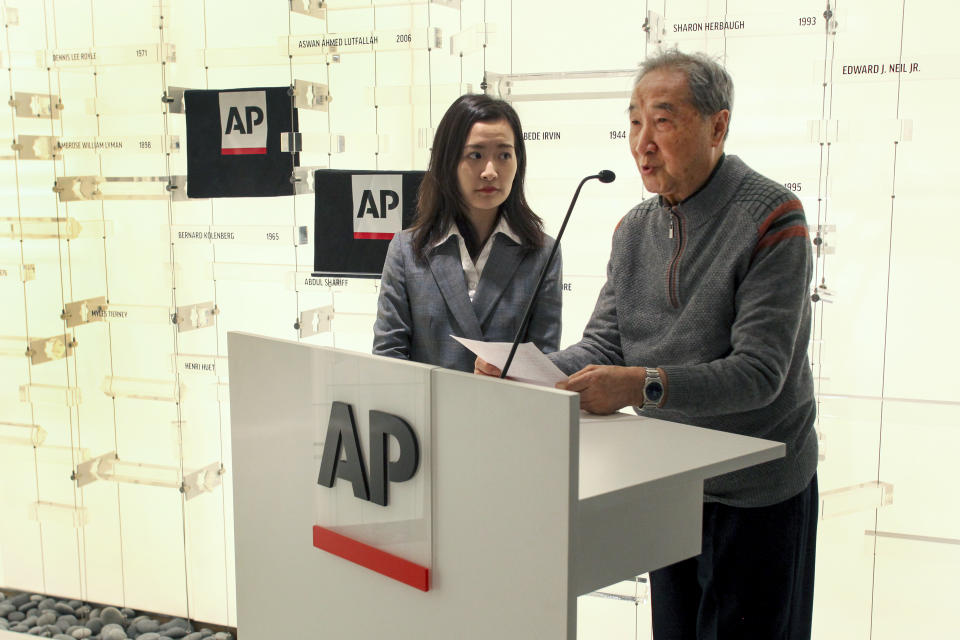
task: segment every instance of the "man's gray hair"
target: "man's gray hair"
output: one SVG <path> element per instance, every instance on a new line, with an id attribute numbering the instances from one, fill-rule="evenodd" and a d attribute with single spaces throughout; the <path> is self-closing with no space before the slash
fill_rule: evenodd
<path id="1" fill-rule="evenodd" d="M 672 48 L 653 55 L 642 62 L 634 82 L 634 88 L 645 75 L 653 71 L 662 69 L 683 71 L 686 75 L 691 95 L 691 102 L 698 112 L 705 117 L 724 109 L 732 111 L 734 89 L 732 79 L 722 65 L 712 58 L 702 53 L 685 53 Z"/>

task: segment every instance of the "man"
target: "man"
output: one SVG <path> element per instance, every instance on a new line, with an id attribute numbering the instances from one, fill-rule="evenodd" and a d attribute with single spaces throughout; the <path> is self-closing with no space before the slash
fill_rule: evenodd
<path id="1" fill-rule="evenodd" d="M 631 150 L 646 188 L 657 195 L 629 211 L 614 232 L 608 277 L 580 342 L 549 357 L 571 377 L 557 387 L 579 392 L 581 408 L 603 415 L 631 405 L 642 414 L 786 443 L 785 458 L 706 480 L 702 554 L 651 573 L 654 640 L 700 638 L 777 640 L 810 637 L 818 496 L 816 483 L 817 441 L 813 426 L 816 411 L 807 352 L 811 323 L 809 288 L 813 260 L 802 207 L 792 193 L 723 152 L 732 103 L 732 80 L 722 67 L 704 55 L 667 51 L 642 63 L 629 106 Z M 497 369 L 478 359 L 477 372 L 496 375 Z"/>

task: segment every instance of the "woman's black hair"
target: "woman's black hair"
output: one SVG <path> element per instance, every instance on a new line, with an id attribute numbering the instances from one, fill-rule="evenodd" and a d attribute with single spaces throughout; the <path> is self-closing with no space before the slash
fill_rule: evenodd
<path id="1" fill-rule="evenodd" d="M 517 169 L 509 195 L 499 210 L 527 249 L 544 246 L 543 220 L 533 212 L 526 201 L 523 187 L 526 167 L 526 155 L 521 124 L 517 113 L 509 103 L 483 94 L 466 94 L 456 99 L 446 111 L 436 130 L 428 169 L 419 189 L 416 218 L 412 226 L 414 255 L 425 261 L 429 248 L 439 240 L 451 222 L 455 223 L 471 255 L 479 251 L 479 243 L 467 216 L 468 208 L 459 186 L 458 168 L 470 130 L 476 122 L 507 121 L 513 131 Z"/>

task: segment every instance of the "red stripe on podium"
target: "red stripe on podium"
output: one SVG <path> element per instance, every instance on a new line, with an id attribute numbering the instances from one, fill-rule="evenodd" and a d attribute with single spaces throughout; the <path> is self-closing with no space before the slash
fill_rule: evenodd
<path id="1" fill-rule="evenodd" d="M 354 232 L 354 239 L 379 239 L 388 240 L 392 239 L 395 234 L 391 233 L 383 233 L 361 232 Z"/>
<path id="2" fill-rule="evenodd" d="M 266 147 L 259 147 L 255 148 L 222 148 L 222 155 L 241 155 L 262 154 L 266 154 L 267 150 Z"/>
<path id="3" fill-rule="evenodd" d="M 429 591 L 429 569 L 404 559 L 319 526 L 313 526 L 313 546 L 423 591 Z"/>

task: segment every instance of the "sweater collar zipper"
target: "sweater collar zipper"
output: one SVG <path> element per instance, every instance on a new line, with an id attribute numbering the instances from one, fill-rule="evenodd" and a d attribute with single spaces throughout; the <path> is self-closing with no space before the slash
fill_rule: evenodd
<path id="1" fill-rule="evenodd" d="M 679 283 L 679 262 L 684 248 L 683 225 L 683 219 L 680 213 L 678 205 L 670 208 L 671 215 L 669 236 L 676 244 L 676 250 L 669 266 L 668 279 L 668 295 L 671 305 L 675 308 L 679 308 L 680 304 L 678 291 Z M 674 234 L 674 228 L 676 228 L 676 234 Z"/>

